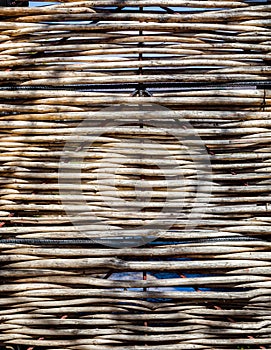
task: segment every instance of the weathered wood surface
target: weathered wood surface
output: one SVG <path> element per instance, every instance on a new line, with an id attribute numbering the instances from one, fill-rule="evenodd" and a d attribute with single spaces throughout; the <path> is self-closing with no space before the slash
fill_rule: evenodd
<path id="1" fill-rule="evenodd" d="M 229 0 L 107 0 L 73 1 L 61 0 L 56 4 L 39 8 L 17 7 L 10 8 L 0 7 L 0 237 L 6 241 L 0 241 L 0 348 L 21 345 L 26 349 L 69 350 L 202 350 L 271 349 L 271 221 L 270 217 L 271 155 L 271 92 L 269 83 L 271 71 L 271 4 L 257 1 Z M 155 243 L 134 248 L 124 247 L 117 249 L 100 245 L 92 241 L 86 245 L 82 240 L 102 238 L 150 236 L 154 231 L 145 225 L 156 216 L 160 219 Z M 67 141 L 74 141 L 81 145 L 86 141 L 93 142 L 89 150 L 80 146 L 76 154 L 84 163 L 62 164 L 67 179 L 73 179 L 75 170 L 82 169 L 82 183 L 58 183 L 58 170 L 64 147 Z M 97 222 L 83 213 L 79 231 L 64 210 L 63 201 L 70 201 L 72 210 L 83 210 L 81 190 Z M 202 155 L 199 143 L 194 134 L 200 136 L 211 163 L 212 177 L 206 175 L 201 167 Z M 143 210 L 137 182 L 143 179 L 148 182 L 143 195 L 151 201 Z M 113 130 L 104 130 L 103 124 L 113 120 L 126 122 Z M 141 106 L 150 104 L 162 106 L 168 109 L 147 111 Z M 161 212 L 166 202 L 168 212 L 180 211 L 179 217 L 170 218 L 167 212 Z M 188 121 L 193 128 L 176 127 L 176 121 Z M 188 217 L 196 199 L 198 212 Z M 197 223 L 193 229 L 187 229 L 191 217 Z M 199 177 L 204 188 L 196 194 Z M 135 106 L 123 113 L 121 105 Z M 193 148 L 193 157 L 187 153 L 187 144 Z M 76 240 L 76 244 L 66 244 L 62 239 Z M 212 184 L 210 199 L 206 200 L 206 193 Z M 77 127 L 86 117 L 90 122 Z M 27 245 L 23 239 L 35 239 Z M 186 143 L 179 142 L 185 136 Z"/>

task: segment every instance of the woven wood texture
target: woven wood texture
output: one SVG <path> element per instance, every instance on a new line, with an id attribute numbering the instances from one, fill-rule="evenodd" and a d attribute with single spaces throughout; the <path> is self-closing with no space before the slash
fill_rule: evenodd
<path id="1" fill-rule="evenodd" d="M 0 215 L 1 280 L 0 293 L 0 348 L 19 345 L 24 349 L 114 350 L 271 349 L 271 252 L 270 248 L 271 92 L 270 86 L 271 60 L 271 6 L 268 1 L 202 0 L 91 0 L 57 3 L 40 7 L 0 7 L 0 160 L 1 164 Z M 78 161 L 63 167 L 70 182 L 64 186 L 65 192 L 59 193 L 59 165 L 65 146 L 76 129 L 77 153 L 84 153 L 86 132 L 82 123 L 87 117 L 93 137 L 84 162 L 81 185 L 76 184 L 73 169 L 78 169 Z M 156 231 L 145 226 L 155 217 L 162 218 L 153 241 L 137 247 L 111 247 L 91 238 L 108 238 L 112 243 L 116 237 L 148 237 Z M 75 210 L 81 203 L 77 193 L 79 186 L 96 220 L 91 221 L 85 213 L 78 229 L 63 206 L 63 199 Z M 190 130 L 201 138 L 213 175 L 201 172 L 202 154 L 198 142 L 193 143 L 193 156 L 189 155 L 179 138 L 184 136 L 191 143 Z M 145 194 L 151 192 L 149 205 L 142 211 L 137 183 L 144 180 L 151 188 L 142 189 Z M 166 202 L 172 212 L 180 212 L 178 218 L 172 221 L 163 210 Z M 112 130 L 104 129 L 103 123 L 113 120 L 121 122 L 126 121 Z M 196 188 L 199 182 L 205 186 L 198 197 Z M 193 217 L 189 216 L 196 202 L 197 209 Z M 159 108 L 146 112 L 142 106 Z M 184 127 L 183 119 L 190 125 L 191 129 Z M 123 106 L 131 106 L 123 112 Z M 189 228 L 191 221 L 196 227 Z"/>

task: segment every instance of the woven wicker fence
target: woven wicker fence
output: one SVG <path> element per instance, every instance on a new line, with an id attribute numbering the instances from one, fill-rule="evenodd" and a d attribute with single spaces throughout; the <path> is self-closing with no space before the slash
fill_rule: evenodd
<path id="1" fill-rule="evenodd" d="M 0 289 L 0 349 L 93 350 L 271 349 L 271 253 L 270 249 L 271 121 L 271 45 L 271 6 L 267 1 L 199 0 L 91 0 L 55 3 L 44 7 L 42 2 L 23 7 L 0 7 L 0 151 L 1 170 L 0 209 L 1 284 Z"/>

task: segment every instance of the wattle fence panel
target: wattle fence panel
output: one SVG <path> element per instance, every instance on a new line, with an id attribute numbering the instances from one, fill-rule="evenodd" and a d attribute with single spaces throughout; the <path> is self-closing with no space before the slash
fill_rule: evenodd
<path id="1" fill-rule="evenodd" d="M 0 4 L 0 204 L 1 285 L 0 290 L 0 350 L 114 350 L 271 349 L 271 195 L 271 2 L 263 0 L 109 0 L 34 2 L 4 0 Z"/>

